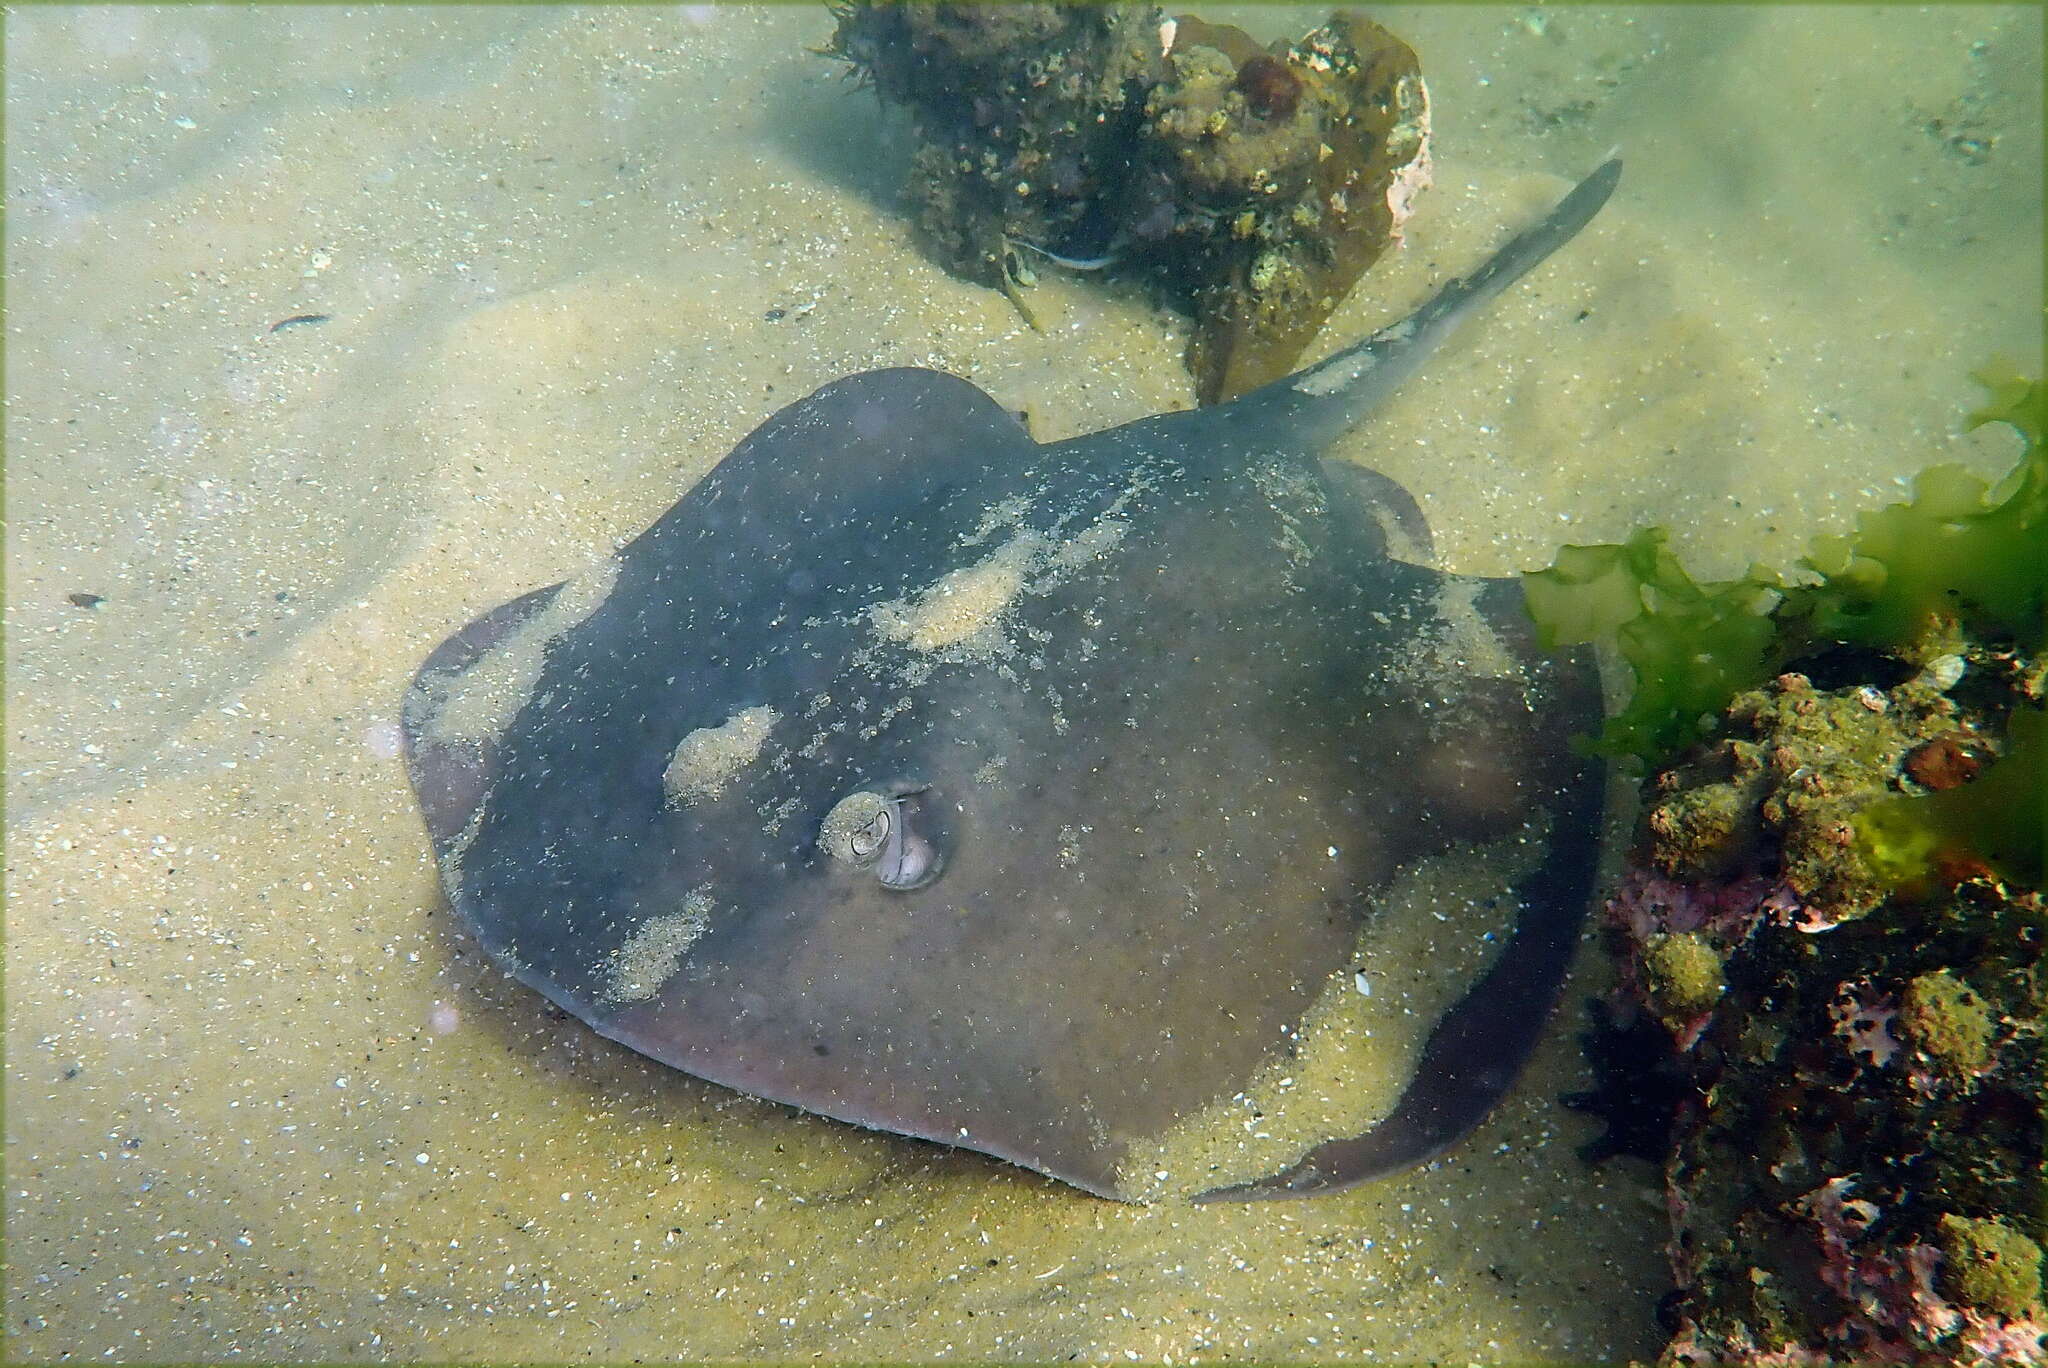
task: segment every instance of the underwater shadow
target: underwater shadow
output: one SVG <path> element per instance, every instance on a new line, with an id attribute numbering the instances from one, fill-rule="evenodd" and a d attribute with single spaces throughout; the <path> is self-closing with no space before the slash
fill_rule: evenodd
<path id="1" fill-rule="evenodd" d="M 844 64 L 818 56 L 819 69 L 785 85 L 760 126 L 763 140 L 792 163 L 832 186 L 851 193 L 886 215 L 902 217 L 902 188 L 908 175 L 913 142 L 906 114 L 885 110 L 873 88 L 860 88 L 847 76 Z"/>

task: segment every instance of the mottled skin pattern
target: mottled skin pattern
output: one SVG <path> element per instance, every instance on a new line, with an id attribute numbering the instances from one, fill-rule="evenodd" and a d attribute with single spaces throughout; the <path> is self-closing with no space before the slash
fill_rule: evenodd
<path id="1" fill-rule="evenodd" d="M 424 664 L 405 711 L 411 769 L 453 906 L 512 972 L 607 1035 L 693 1074 L 837 1118 L 986 1151 L 1109 1196 L 1128 1155 L 1249 1078 L 1352 952 L 1362 914 L 1403 868 L 1454 847 L 1511 836 L 1541 812 L 1551 844 L 1533 872 L 1501 888 L 1522 909 L 1511 941 L 1485 978 L 1441 1020 L 1395 1112 L 1361 1137 L 1331 1137 L 1284 1174 L 1218 1195 L 1276 1196 L 1338 1188 L 1441 1151 L 1476 1123 L 1518 1072 L 1554 998 L 1596 863 L 1600 776 L 1566 741 L 1598 723 L 1599 689 L 1588 662 L 1536 652 L 1512 581 L 1478 581 L 1390 558 L 1384 525 L 1420 532 L 1412 500 L 1384 478 L 1322 463 L 1319 450 L 1414 369 L 1445 333 L 1574 234 L 1613 189 L 1611 162 L 1545 220 L 1411 318 L 1309 371 L 1220 408 L 1163 416 L 1044 447 L 971 383 L 925 370 L 876 371 L 836 382 L 774 415 L 618 557 L 617 580 L 593 612 L 542 643 L 518 635 L 555 591 L 520 598 L 459 631 Z M 820 823 L 849 792 L 915 790 L 901 817 L 944 858 L 939 878 L 906 892 L 818 846 Z M 760 707 L 777 718 L 759 752 L 713 794 L 677 802 L 662 777 L 683 738 Z M 436 715 L 479 660 L 525 650 L 536 668 L 489 735 L 448 735 Z M 1506 669 L 1418 668 L 1418 644 L 1443 628 L 1447 589 Z M 942 588 L 1000 588 L 953 627 L 913 639 L 887 624 L 975 599 Z"/>

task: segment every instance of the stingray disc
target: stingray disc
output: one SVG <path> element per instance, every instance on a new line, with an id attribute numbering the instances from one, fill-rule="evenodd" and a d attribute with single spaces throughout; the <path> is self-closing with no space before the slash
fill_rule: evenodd
<path id="1" fill-rule="evenodd" d="M 1566 741 L 1598 723 L 1598 684 L 1585 662 L 1536 651 L 1513 583 L 1453 575 L 1389 557 L 1386 528 L 1414 511 L 1392 483 L 1323 465 L 1312 442 L 1349 389 L 1328 368 L 1347 357 L 1361 374 L 1433 342 L 1426 308 L 1420 338 L 1384 334 L 1302 376 L 1218 409 L 1169 415 L 1044 448 L 968 382 L 921 369 L 872 372 L 833 383 L 770 418 L 644 534 L 593 569 L 486 614 L 432 653 L 405 703 L 409 759 L 450 903 L 511 972 L 606 1035 L 694 1075 L 844 1120 L 989 1152 L 1107 1196 L 1277 1195 L 1337 1187 L 1439 1151 L 1473 1126 L 1518 1070 L 1554 996 L 1595 865 L 1600 775 Z M 1462 287 L 1468 310 L 1505 284 L 1482 272 Z"/>

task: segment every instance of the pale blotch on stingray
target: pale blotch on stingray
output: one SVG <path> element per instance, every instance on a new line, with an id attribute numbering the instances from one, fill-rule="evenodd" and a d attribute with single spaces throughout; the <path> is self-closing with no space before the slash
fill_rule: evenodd
<path id="1" fill-rule="evenodd" d="M 948 573 L 913 600 L 897 599 L 876 604 L 871 611 L 877 630 L 884 638 L 907 644 L 919 651 L 935 651 L 982 638 L 974 644 L 990 650 L 996 645 L 989 631 L 1025 586 L 1028 573 L 1045 545 L 1044 537 L 1032 530 L 1014 536 L 981 562 Z"/>
<path id="2" fill-rule="evenodd" d="M 1091 523 L 1059 546 L 1049 557 L 1048 566 L 1057 574 L 1079 569 L 1109 554 L 1119 546 L 1131 526 L 1123 519 L 1106 517 Z"/>
<path id="3" fill-rule="evenodd" d="M 1415 645 L 1409 653 L 1395 658 L 1388 670 L 1388 677 L 1421 693 L 1455 698 L 1475 678 L 1502 679 L 1525 685 L 1531 681 L 1526 667 L 1487 621 L 1477 602 L 1480 584 L 1470 580 L 1448 579 L 1429 602 L 1436 620 L 1417 624 Z M 1448 725 L 1455 725 L 1455 718 L 1442 719 Z"/>
<path id="4" fill-rule="evenodd" d="M 482 826 L 485 813 L 482 806 L 478 805 L 461 830 L 451 839 L 442 859 L 438 862 L 440 881 L 445 895 L 453 905 L 461 894 L 463 863 L 469 848 L 474 841 Z"/>
<path id="5" fill-rule="evenodd" d="M 1105 516 L 1092 521 L 1059 542 L 1031 528 L 1020 531 L 982 561 L 944 575 L 914 599 L 892 599 L 870 609 L 877 630 L 884 639 L 905 643 L 921 652 L 937 652 L 959 647 L 972 656 L 997 655 L 1005 643 L 996 628 L 1006 610 L 1022 593 L 1047 591 L 1068 575 L 1106 557 L 1120 545 L 1130 526 L 1125 519 Z"/>
<path id="6" fill-rule="evenodd" d="M 757 706 L 740 710 L 720 726 L 695 729 L 677 745 L 663 774 L 663 788 L 671 801 L 685 806 L 698 798 L 717 797 L 740 771 L 757 759 L 780 715 L 772 706 Z"/>
<path id="7" fill-rule="evenodd" d="M 533 691 L 544 666 L 547 645 L 584 621 L 604 603 L 615 583 L 621 562 L 614 555 L 565 583 L 548 603 L 502 642 L 484 654 L 469 670 L 446 684 L 445 700 L 429 722 L 438 744 L 487 741 L 505 731 Z"/>
<path id="8" fill-rule="evenodd" d="M 1323 397 L 1340 393 L 1352 385 L 1379 364 L 1380 357 L 1369 350 L 1370 344 L 1404 342 L 1415 334 L 1415 321 L 1410 317 L 1381 330 L 1361 344 L 1355 344 L 1325 361 L 1298 373 L 1291 383 L 1296 392 L 1315 397 Z"/>
<path id="9" fill-rule="evenodd" d="M 707 888 L 691 892 L 680 911 L 653 916 L 638 926 L 627 940 L 607 957 L 609 980 L 600 1000 L 608 1004 L 644 1001 L 653 997 L 676 970 L 690 947 L 708 930 L 713 905 Z"/>

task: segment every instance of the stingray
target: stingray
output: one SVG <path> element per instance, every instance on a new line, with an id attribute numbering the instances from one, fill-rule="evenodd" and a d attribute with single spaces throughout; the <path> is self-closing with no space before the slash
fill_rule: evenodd
<path id="1" fill-rule="evenodd" d="M 989 1153 L 1106 1197 L 1264 1198 L 1333 1191 L 1438 1155 L 1470 1131 L 1510 1085 L 1544 1025 L 1576 938 L 1598 857 L 1603 774 L 1568 743 L 1601 720 L 1593 662 L 1537 649 L 1515 582 L 1435 569 L 1416 502 L 1393 480 L 1321 453 L 1407 377 L 1453 329 L 1574 236 L 1610 196 L 1621 168 L 1610 160 L 1467 279 L 1451 281 L 1411 318 L 1221 407 L 1169 413 L 1047 445 L 974 384 L 930 369 L 882 369 L 833 382 L 767 419 L 646 531 L 583 574 L 491 610 L 431 652 L 403 705 L 408 761 L 449 904 L 508 971 L 606 1036 L 691 1075 L 840 1120 Z"/>

